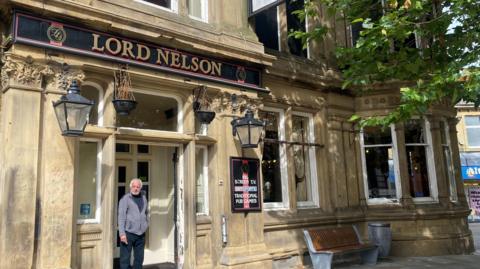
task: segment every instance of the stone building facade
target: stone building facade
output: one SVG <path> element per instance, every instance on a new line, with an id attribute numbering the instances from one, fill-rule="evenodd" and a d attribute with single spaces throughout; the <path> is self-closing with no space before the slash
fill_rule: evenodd
<path id="1" fill-rule="evenodd" d="M 340 89 L 341 79 L 332 55 L 336 46 L 351 46 L 350 27 L 340 20 L 322 15 L 304 25 L 288 15 L 295 3 L 286 1 L 248 19 L 248 1 L 188 0 L 66 0 L 2 1 L 0 8 L 1 52 L 0 161 L 0 268 L 114 268 L 117 256 L 116 210 L 119 197 L 128 191 L 128 179 L 142 177 L 149 197 L 151 226 L 147 235 L 145 264 L 173 263 L 182 268 L 296 268 L 303 265 L 306 249 L 301 229 L 356 224 L 366 239 L 368 222 L 390 222 L 393 234 L 392 255 L 436 255 L 472 252 L 473 242 L 466 218 L 469 212 L 461 180 L 456 131 L 455 109 L 443 103 L 433 107 L 426 115 L 385 129 L 367 128 L 359 131 L 348 119 L 354 113 L 364 116 L 386 114 L 399 103 L 398 86 L 388 85 L 362 97 Z M 76 138 L 62 136 L 52 106 L 74 79 L 80 81 L 82 95 L 96 102 L 83 136 Z M 259 188 L 260 210 L 244 212 L 233 211 L 231 157 L 244 157 L 258 160 L 260 171 Z M 257 149 L 243 149 L 232 133 L 231 121 L 243 115 L 248 108 L 266 123 L 265 136 Z M 138 107 L 128 116 L 118 116 L 113 106 L 115 83 L 114 74 L 126 66 Z M 307 29 L 319 21 L 332 27 L 325 40 L 313 42 L 305 49 L 287 37 L 288 31 L 297 27 Z M 193 106 L 199 89 L 217 115 L 207 128 L 197 122 Z"/>

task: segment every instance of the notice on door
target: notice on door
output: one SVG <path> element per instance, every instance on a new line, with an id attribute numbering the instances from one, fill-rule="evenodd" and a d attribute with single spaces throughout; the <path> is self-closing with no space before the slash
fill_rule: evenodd
<path id="1" fill-rule="evenodd" d="M 259 177 L 259 159 L 231 157 L 230 160 L 231 193 L 232 212 L 261 211 L 261 203 Z"/>

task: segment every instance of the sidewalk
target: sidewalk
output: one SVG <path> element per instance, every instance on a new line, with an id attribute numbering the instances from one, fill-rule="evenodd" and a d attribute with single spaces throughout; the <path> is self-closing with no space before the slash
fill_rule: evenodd
<path id="1" fill-rule="evenodd" d="M 335 268 L 348 268 L 357 269 L 378 268 L 401 269 L 417 269 L 424 268 L 447 269 L 476 269 L 480 268 L 480 223 L 472 223 L 468 225 L 472 231 L 476 248 L 476 252 L 471 255 L 452 255 L 428 257 L 390 257 L 383 259 L 379 259 L 378 263 L 374 266 L 360 265 L 338 266 Z"/>

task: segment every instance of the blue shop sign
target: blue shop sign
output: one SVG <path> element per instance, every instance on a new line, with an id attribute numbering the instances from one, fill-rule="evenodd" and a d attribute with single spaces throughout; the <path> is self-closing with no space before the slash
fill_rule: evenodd
<path id="1" fill-rule="evenodd" d="M 462 176 L 464 180 L 480 180 L 480 166 L 463 166 L 461 167 L 462 171 Z"/>

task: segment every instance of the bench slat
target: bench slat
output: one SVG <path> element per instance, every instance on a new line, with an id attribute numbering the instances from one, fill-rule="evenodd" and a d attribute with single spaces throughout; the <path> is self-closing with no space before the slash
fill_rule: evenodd
<path id="1" fill-rule="evenodd" d="M 313 245 L 316 251 L 327 250 L 338 248 L 346 246 L 352 246 L 361 245 L 354 230 L 352 226 L 348 227 L 331 228 L 319 229 L 309 229 L 308 232 L 312 240 Z"/>

